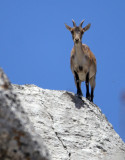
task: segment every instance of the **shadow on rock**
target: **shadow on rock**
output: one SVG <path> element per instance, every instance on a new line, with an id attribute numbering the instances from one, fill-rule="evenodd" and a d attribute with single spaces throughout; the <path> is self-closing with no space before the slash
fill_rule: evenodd
<path id="1" fill-rule="evenodd" d="M 71 99 L 74 104 L 75 102 L 75 106 L 77 109 L 81 109 L 79 108 L 84 107 L 85 102 L 83 102 L 85 101 L 81 99 L 75 95 L 71 94 L 73 93 L 67 92 L 66 93 Z"/>

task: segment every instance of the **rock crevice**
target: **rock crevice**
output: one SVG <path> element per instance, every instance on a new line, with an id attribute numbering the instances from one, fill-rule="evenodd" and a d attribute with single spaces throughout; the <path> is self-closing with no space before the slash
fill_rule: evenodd
<path id="1" fill-rule="evenodd" d="M 54 127 L 54 123 L 53 116 L 49 113 L 48 113 L 52 121 L 52 128 L 57 138 L 60 142 L 61 143 L 63 148 L 64 148 L 65 151 L 66 149 L 67 155 L 67 160 L 70 160 L 71 153 L 69 152 L 66 145 L 64 145 L 63 141 L 60 136 L 59 136 L 57 131 L 56 131 Z M 68 159 L 68 157 L 69 157 L 69 158 Z"/>

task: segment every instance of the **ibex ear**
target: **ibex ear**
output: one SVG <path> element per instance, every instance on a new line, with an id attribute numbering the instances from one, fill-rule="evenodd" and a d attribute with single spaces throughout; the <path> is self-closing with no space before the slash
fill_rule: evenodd
<path id="1" fill-rule="evenodd" d="M 83 32 L 87 31 L 90 27 L 91 26 L 90 22 L 88 25 L 83 28 Z"/>
<path id="2" fill-rule="evenodd" d="M 66 24 L 65 23 L 66 28 L 70 31 L 72 30 L 72 28 Z"/>

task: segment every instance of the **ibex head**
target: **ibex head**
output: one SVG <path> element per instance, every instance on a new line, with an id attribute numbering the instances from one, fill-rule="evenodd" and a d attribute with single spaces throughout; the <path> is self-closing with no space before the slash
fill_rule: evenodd
<path id="1" fill-rule="evenodd" d="M 82 25 L 84 21 L 84 20 L 81 22 L 79 26 L 76 26 L 76 24 L 74 20 L 72 20 L 73 24 L 73 27 L 71 27 L 66 24 L 65 25 L 67 29 L 71 32 L 74 43 L 77 43 L 82 42 L 82 37 L 85 31 L 86 31 L 90 28 L 91 24 L 90 23 L 86 26 L 83 28 L 82 29 Z"/>

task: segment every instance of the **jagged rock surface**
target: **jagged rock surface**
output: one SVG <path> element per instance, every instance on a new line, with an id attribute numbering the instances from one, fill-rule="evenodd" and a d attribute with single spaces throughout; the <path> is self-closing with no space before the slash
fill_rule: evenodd
<path id="1" fill-rule="evenodd" d="M 53 160 L 125 160 L 125 145 L 119 136 L 114 130 L 111 124 L 109 123 L 104 115 L 98 107 L 84 98 L 81 100 L 74 96 L 76 95 L 66 91 L 58 91 L 42 89 L 34 85 L 13 85 L 14 90 L 20 99 L 21 100 L 21 104 L 26 113 L 38 134 L 42 137 L 45 143 L 48 148 Z"/>
<path id="2" fill-rule="evenodd" d="M 20 103 L 20 101 L 17 97 L 17 96 L 14 92 L 10 83 L 7 77 L 3 72 L 1 68 L 0 71 L 0 160 L 50 160 L 49 156 L 48 151 L 43 143 L 41 136 L 36 133 L 33 126 L 30 122 L 26 112 L 25 112 Z"/>

